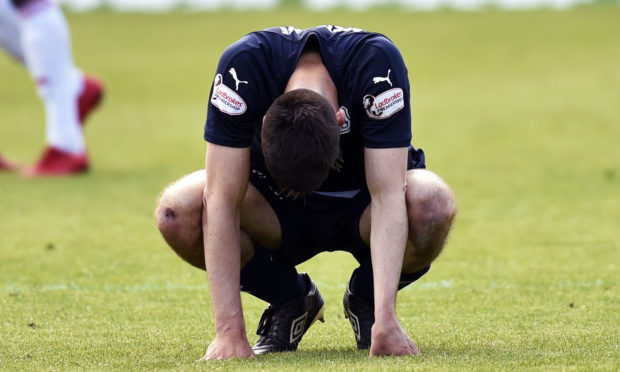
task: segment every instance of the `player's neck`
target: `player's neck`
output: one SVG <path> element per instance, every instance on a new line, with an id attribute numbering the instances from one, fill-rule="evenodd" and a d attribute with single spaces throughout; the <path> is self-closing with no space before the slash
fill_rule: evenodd
<path id="1" fill-rule="evenodd" d="M 307 89 L 312 90 L 324 96 L 334 107 L 337 110 L 339 106 L 338 103 L 337 91 L 329 73 L 322 61 L 321 57 L 318 51 L 306 51 L 301 56 L 296 67 L 287 84 L 285 91 L 286 92 L 296 89 Z"/>

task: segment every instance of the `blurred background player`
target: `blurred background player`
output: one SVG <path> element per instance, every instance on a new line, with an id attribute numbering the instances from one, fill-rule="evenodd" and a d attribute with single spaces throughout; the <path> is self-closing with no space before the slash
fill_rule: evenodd
<path id="1" fill-rule="evenodd" d="M 86 118 L 100 102 L 104 89 L 102 83 L 96 78 L 84 75 L 73 63 L 68 25 L 59 6 L 50 0 L 0 0 L 0 44 L 5 51 L 26 67 L 36 84 L 38 93 L 44 103 L 46 118 L 46 139 L 47 145 L 36 163 L 21 170 L 26 176 L 46 176 L 65 175 L 83 172 L 88 169 L 89 163 L 82 126 Z M 4 159 L 0 156 L 0 170 L 19 170 L 17 165 Z"/>

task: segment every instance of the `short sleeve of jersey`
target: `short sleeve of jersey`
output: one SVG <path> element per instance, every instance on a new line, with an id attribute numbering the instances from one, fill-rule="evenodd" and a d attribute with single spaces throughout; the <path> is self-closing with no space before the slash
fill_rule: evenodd
<path id="1" fill-rule="evenodd" d="M 409 85 L 407 70 L 400 52 L 391 41 L 382 36 L 377 36 L 368 40 L 364 48 L 360 48 L 359 55 L 356 59 L 358 68 L 356 72 L 358 79 L 354 89 L 363 111 L 361 122 L 361 133 L 365 147 L 372 148 L 382 148 L 405 147 L 409 146 L 411 139 L 411 115 Z"/>
<path id="2" fill-rule="evenodd" d="M 211 90 L 204 133 L 204 139 L 211 143 L 232 147 L 247 147 L 251 146 L 257 120 L 261 120 L 256 113 L 258 102 L 256 89 L 258 73 L 256 69 L 254 42 L 254 36 L 249 34 L 227 48 L 220 58 Z"/>

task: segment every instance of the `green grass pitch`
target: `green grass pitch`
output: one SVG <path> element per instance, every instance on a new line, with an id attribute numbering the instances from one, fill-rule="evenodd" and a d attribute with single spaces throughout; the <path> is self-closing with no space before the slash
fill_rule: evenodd
<path id="1" fill-rule="evenodd" d="M 115 13 L 69 14 L 76 63 L 103 78 L 108 87 L 105 103 L 87 124 L 86 132 L 93 169 L 87 176 L 63 179 L 25 180 L 12 174 L 0 174 L 0 370 L 254 370 L 277 371 L 308 370 L 369 371 L 620 370 L 620 52 L 620 9 L 612 5 L 561 12 L 532 12 L 410 13 L 394 11 L 307 13 L 289 9 L 276 12 L 136 15 Z M 219 54 L 229 44 L 253 29 L 290 24 L 303 27 L 319 24 L 349 25 L 385 33 L 398 44 L 408 65 L 412 88 L 414 144 L 426 149 L 428 165 L 453 187 L 461 209 L 448 245 L 427 276 L 399 294 L 397 309 L 402 323 L 423 353 L 417 357 L 367 359 L 367 353 L 357 351 L 349 324 L 342 315 L 342 293 L 355 261 L 344 253 L 323 254 L 299 268 L 313 276 L 326 299 L 326 322 L 311 327 L 296 353 L 265 356 L 250 361 L 198 362 L 215 334 L 205 274 L 180 261 L 160 238 L 152 216 L 157 195 L 168 182 L 203 166 L 205 146 L 201 136 L 211 82 Z M 0 59 L 0 150 L 5 157 L 33 162 L 43 145 L 43 111 L 27 73 L 3 55 Z M 265 304 L 244 295 L 245 315 L 250 342 Z"/>

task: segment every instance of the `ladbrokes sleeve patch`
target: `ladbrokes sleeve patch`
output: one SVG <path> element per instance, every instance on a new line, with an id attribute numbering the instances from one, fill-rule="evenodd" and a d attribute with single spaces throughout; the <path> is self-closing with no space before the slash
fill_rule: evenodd
<path id="1" fill-rule="evenodd" d="M 366 95 L 363 98 L 363 106 L 369 118 L 376 119 L 384 119 L 388 118 L 405 107 L 405 103 L 403 91 L 401 88 L 393 88 L 382 93 L 376 96 Z"/>
<path id="2" fill-rule="evenodd" d="M 214 81 L 213 91 L 211 99 L 211 103 L 222 112 L 231 115 L 240 115 L 246 112 L 247 108 L 247 105 L 240 95 L 238 94 L 223 83 L 223 78 L 221 74 L 216 74 Z"/>

